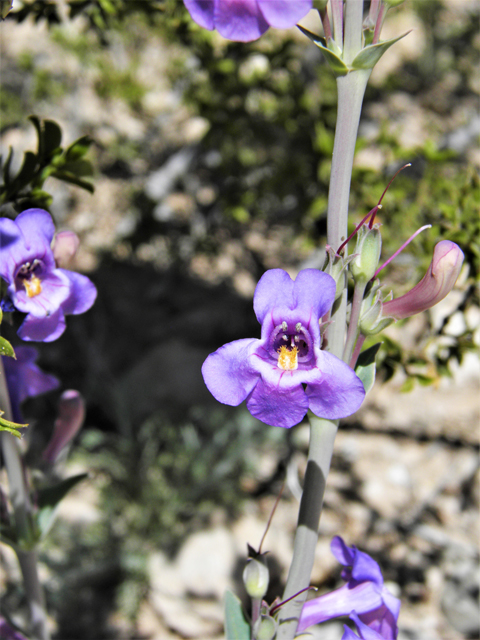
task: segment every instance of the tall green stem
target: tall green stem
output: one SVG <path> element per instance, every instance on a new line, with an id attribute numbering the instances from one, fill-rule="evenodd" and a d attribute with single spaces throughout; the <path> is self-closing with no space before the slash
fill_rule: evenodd
<path id="1" fill-rule="evenodd" d="M 37 565 L 37 557 L 35 548 L 31 548 L 33 544 L 33 536 L 31 520 L 31 506 L 20 451 L 15 437 L 9 433 L 3 431 L 0 436 L 9 485 L 9 492 L 14 515 L 16 532 L 18 541 L 16 551 L 23 578 L 26 596 L 29 606 L 32 635 L 33 640 L 49 640 L 49 636 L 43 590 L 39 580 Z M 4 412 L 6 419 L 12 420 L 12 415 L 10 401 L 2 359 L 0 356 L 0 406 Z"/>
<path id="2" fill-rule="evenodd" d="M 294 544 L 294 553 L 285 590 L 283 596 L 284 601 L 309 586 L 311 574 L 318 537 L 319 521 L 322 508 L 327 475 L 329 471 L 332 451 L 338 423 L 316 417 L 310 414 L 311 435 L 309 455 L 307 464 Z M 289 640 L 294 637 L 298 623 L 298 619 L 307 594 L 304 592 L 281 608 L 279 618 L 280 623 L 277 635 L 277 640 Z"/>

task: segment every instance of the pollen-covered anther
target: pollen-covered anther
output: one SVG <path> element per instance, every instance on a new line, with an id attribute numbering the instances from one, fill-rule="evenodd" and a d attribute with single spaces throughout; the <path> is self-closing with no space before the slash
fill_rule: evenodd
<path id="1" fill-rule="evenodd" d="M 23 283 L 28 297 L 30 298 L 34 297 L 38 295 L 42 292 L 41 280 L 37 277 L 33 275 L 29 279 L 25 279 Z"/>
<path id="2" fill-rule="evenodd" d="M 298 349 L 295 345 L 290 350 L 287 346 L 283 345 L 278 350 L 278 357 L 277 366 L 281 369 L 288 371 L 296 370 L 298 367 Z"/>

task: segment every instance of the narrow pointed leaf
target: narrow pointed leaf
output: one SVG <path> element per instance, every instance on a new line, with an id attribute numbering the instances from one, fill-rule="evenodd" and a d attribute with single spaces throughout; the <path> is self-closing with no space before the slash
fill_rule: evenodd
<path id="1" fill-rule="evenodd" d="M 396 38 L 386 41 L 378 43 L 374 45 L 370 45 L 361 50 L 354 59 L 352 63 L 352 69 L 358 70 L 363 69 L 372 69 L 389 47 L 399 40 L 406 36 L 411 31 L 409 31 L 404 34 Z"/>
<path id="2" fill-rule="evenodd" d="M 341 58 L 328 48 L 325 38 L 319 36 L 298 25 L 297 25 L 300 30 L 321 50 L 327 62 L 336 76 L 343 76 L 347 74 L 349 70 Z"/>
<path id="3" fill-rule="evenodd" d="M 0 337 L 0 356 L 7 356 L 15 358 L 15 354 L 14 350 L 9 341 L 2 337 Z M 1 322 L 1 318 L 0 316 L 0 320 Z"/>
<path id="4" fill-rule="evenodd" d="M 66 479 L 53 486 L 43 488 L 36 493 L 36 498 L 39 509 L 36 517 L 41 539 L 45 537 L 54 521 L 55 513 L 56 508 L 60 502 L 67 494 L 71 490 L 81 481 L 88 477 L 88 473 L 82 473 Z"/>
<path id="5" fill-rule="evenodd" d="M 366 394 L 370 391 L 375 381 L 376 370 L 375 357 L 382 343 L 377 343 L 360 354 L 355 368 L 355 372 L 362 381 Z"/>
<path id="6" fill-rule="evenodd" d="M 43 120 L 43 135 L 44 145 L 43 150 L 45 158 L 53 154 L 53 152 L 61 146 L 62 134 L 61 130 L 59 126 L 55 121 L 51 120 Z"/>
<path id="7" fill-rule="evenodd" d="M 244 615 L 241 603 L 238 597 L 230 591 L 227 590 L 225 594 L 225 634 L 226 640 L 250 640 L 250 627 Z"/>
<path id="8" fill-rule="evenodd" d="M 8 188 L 10 184 L 10 168 L 11 162 L 13 158 L 13 148 L 9 146 L 9 151 L 4 165 L 3 166 L 3 177 L 5 188 Z"/>
<path id="9" fill-rule="evenodd" d="M 34 176 L 37 166 L 37 156 L 32 152 L 28 151 L 25 152 L 23 162 L 20 170 L 14 180 L 15 188 L 19 190 L 30 182 Z"/>

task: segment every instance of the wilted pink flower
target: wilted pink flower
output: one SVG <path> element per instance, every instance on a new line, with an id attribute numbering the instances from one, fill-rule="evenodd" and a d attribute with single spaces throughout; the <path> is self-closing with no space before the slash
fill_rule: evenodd
<path id="1" fill-rule="evenodd" d="M 58 416 L 55 421 L 53 434 L 42 456 L 45 461 L 53 464 L 61 451 L 74 437 L 82 425 L 85 417 L 85 407 L 83 399 L 79 392 L 74 390 L 68 390 L 63 392 L 59 401 L 58 410 Z"/>
<path id="2" fill-rule="evenodd" d="M 449 240 L 444 240 L 435 245 L 432 261 L 426 274 L 416 286 L 404 295 L 383 304 L 383 315 L 401 319 L 414 315 L 432 307 L 446 297 L 455 284 L 462 266 L 464 255 L 459 246 Z"/>

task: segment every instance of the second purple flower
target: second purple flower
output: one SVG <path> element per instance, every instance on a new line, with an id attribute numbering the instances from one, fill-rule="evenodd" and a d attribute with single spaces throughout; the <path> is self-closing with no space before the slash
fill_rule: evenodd
<path id="1" fill-rule="evenodd" d="M 365 395 L 363 384 L 353 371 L 340 359 L 321 349 L 320 319 L 333 305 L 336 287 L 334 279 L 326 273 L 313 269 L 307 269 L 300 272 L 294 282 L 284 270 L 274 268 L 264 274 L 257 285 L 254 296 L 254 310 L 262 328 L 261 339 L 242 339 L 227 344 L 208 356 L 201 370 L 208 389 L 218 401 L 235 407 L 245 400 L 251 414 L 266 424 L 288 428 L 300 423 L 309 409 L 319 417 L 333 420 L 351 415 L 361 406 Z"/>

